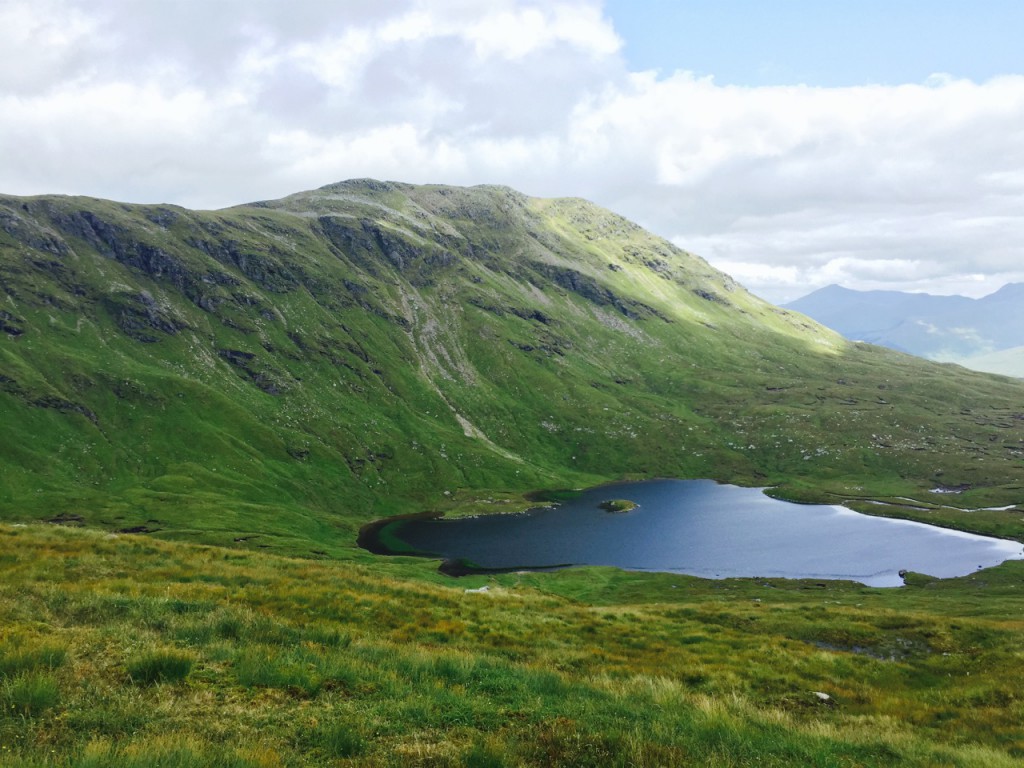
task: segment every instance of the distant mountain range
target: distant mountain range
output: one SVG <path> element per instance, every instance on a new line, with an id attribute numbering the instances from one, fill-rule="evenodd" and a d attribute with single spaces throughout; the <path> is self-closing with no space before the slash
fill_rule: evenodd
<path id="1" fill-rule="evenodd" d="M 942 362 L 955 362 L 973 369 L 1024 378 L 1024 283 L 1011 283 L 990 295 L 977 299 L 960 296 L 942 296 L 891 291 L 856 291 L 836 285 L 827 286 L 785 306 L 804 314 L 854 340 L 864 341 Z"/>

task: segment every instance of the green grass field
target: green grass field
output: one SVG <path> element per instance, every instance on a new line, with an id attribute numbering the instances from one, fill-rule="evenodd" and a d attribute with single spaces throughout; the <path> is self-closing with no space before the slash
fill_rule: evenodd
<path id="1" fill-rule="evenodd" d="M 46 525 L 0 526 L 0 764 L 7 766 L 310 766 L 318 765 L 529 766 L 760 766 L 1017 765 L 1024 756 L 1024 667 L 1021 663 L 1024 563 L 1016 562 L 963 579 L 938 581 L 913 576 L 903 589 L 872 589 L 848 583 L 735 580 L 715 581 L 599 569 L 450 580 L 419 561 L 318 562 Z M 484 582 L 487 593 L 466 593 Z"/>

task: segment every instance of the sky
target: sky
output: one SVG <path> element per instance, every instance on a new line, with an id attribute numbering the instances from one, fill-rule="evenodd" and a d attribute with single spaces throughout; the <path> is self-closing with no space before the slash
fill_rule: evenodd
<path id="1" fill-rule="evenodd" d="M 119 0 L 0 0 L 0 194 L 62 193 L 208 209 L 278 197 L 353 177 L 449 184 L 504 183 L 530 195 L 583 197 L 608 207 L 704 258 L 771 302 L 784 303 L 825 285 L 982 296 L 1009 282 L 1024 282 L 1024 52 L 1019 43 L 1024 3 L 999 0 L 849 0 L 844 3 L 809 0 Z"/>

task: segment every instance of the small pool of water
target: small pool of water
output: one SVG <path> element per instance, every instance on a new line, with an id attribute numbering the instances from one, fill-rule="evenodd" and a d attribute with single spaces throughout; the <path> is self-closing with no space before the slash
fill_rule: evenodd
<path id="1" fill-rule="evenodd" d="M 1024 558 L 1024 548 L 1020 543 L 959 532 L 914 522 L 867 516 L 839 506 L 797 504 L 773 499 L 758 489 L 719 484 L 709 480 L 658 480 L 616 484 L 590 489 L 556 507 L 536 509 L 524 513 L 487 515 L 473 518 L 396 520 L 378 528 L 367 548 L 391 554 L 416 553 L 451 560 L 466 560 L 479 570 L 544 569 L 584 565 L 615 566 L 629 570 L 673 572 L 709 578 L 760 577 L 847 579 L 873 586 L 900 586 L 900 569 L 945 578 L 960 576 L 1013 559 Z M 640 506 L 622 514 L 609 512 L 598 506 L 611 499 L 629 499 Z"/>

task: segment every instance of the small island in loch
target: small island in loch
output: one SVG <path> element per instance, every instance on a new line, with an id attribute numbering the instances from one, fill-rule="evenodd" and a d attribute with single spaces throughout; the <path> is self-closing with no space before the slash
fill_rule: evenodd
<path id="1" fill-rule="evenodd" d="M 637 508 L 638 504 L 630 500 L 624 499 L 613 499 L 602 502 L 599 507 L 609 513 L 627 513 Z"/>

